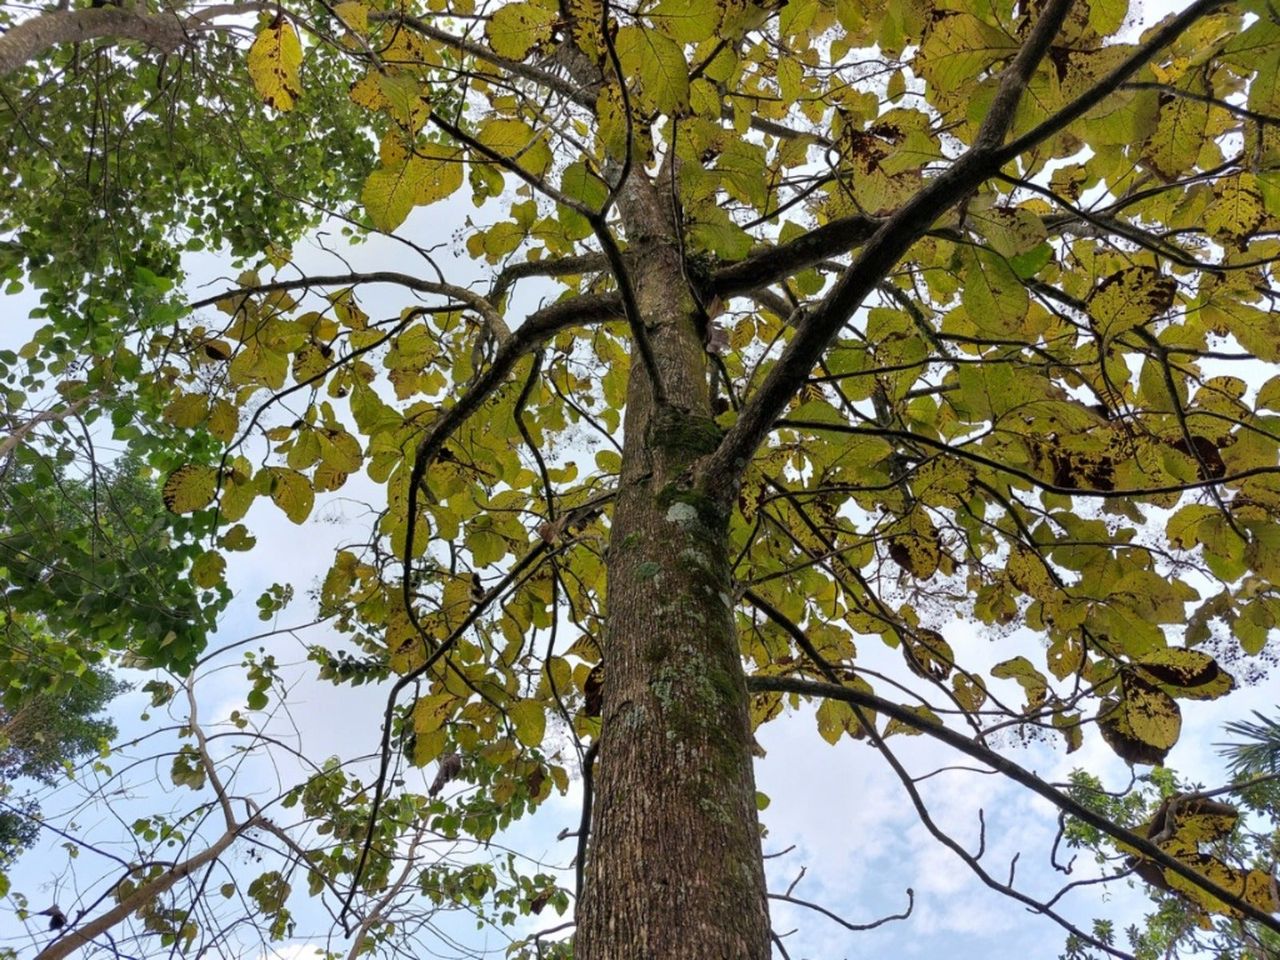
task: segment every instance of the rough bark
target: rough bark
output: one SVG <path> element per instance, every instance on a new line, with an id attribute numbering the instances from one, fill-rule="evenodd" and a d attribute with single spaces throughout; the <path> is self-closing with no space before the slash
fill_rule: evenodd
<path id="1" fill-rule="evenodd" d="M 769 934 L 752 765 L 746 689 L 735 630 L 727 545 L 727 515 L 691 483 L 691 463 L 711 451 L 721 438 L 710 415 L 704 350 L 676 246 L 665 236 L 668 217 L 647 182 L 633 190 L 623 212 L 636 264 L 636 295 L 670 404 L 656 409 L 644 367 L 634 362 L 628 389 L 622 483 L 613 518 L 608 559 L 608 626 L 603 645 L 606 678 L 594 808 L 584 898 L 578 910 L 576 960 L 763 960 L 769 956 Z"/>

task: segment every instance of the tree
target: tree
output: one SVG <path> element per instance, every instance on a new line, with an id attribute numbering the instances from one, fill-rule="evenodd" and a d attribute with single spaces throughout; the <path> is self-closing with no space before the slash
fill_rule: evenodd
<path id="1" fill-rule="evenodd" d="M 244 54 L 224 115 L 254 139 L 210 146 L 219 174 L 208 188 L 179 176 L 200 129 L 132 176 L 173 186 L 177 217 L 159 199 L 140 219 L 159 245 L 211 225 L 183 209 L 223 209 L 242 156 L 278 171 L 293 162 L 263 118 L 307 116 L 350 92 L 326 146 L 337 176 L 306 154 L 292 184 L 265 181 L 266 211 L 232 202 L 233 237 L 270 241 L 234 285 L 173 308 L 174 263 L 123 270 L 104 313 L 41 261 L 24 265 L 58 313 L 28 355 L 43 364 L 81 363 L 127 401 L 112 422 L 160 468 L 176 541 L 200 545 L 191 577 L 215 592 L 261 498 L 298 523 L 361 470 L 386 493 L 366 543 L 338 551 L 317 599 L 351 643 L 314 654 L 328 678 L 388 684 L 377 774 L 345 773 L 319 801 L 311 777 L 285 798 L 329 819 L 335 845 L 293 852 L 318 880 L 344 889 L 337 918 L 379 916 L 408 820 L 485 841 L 581 770 L 585 799 L 577 862 L 574 957 L 766 958 L 772 945 L 752 771 L 752 729 L 808 700 L 823 738 L 866 740 L 900 777 L 927 828 L 983 878 L 1106 954 L 1125 952 L 990 872 L 935 824 L 891 737 L 925 733 L 1029 787 L 1128 852 L 1153 881 L 1276 933 L 1276 895 L 1264 869 L 1214 870 L 1175 836 L 1136 834 L 993 751 L 995 730 L 1059 736 L 1069 752 L 1095 734 L 1131 765 L 1161 764 L 1180 736 L 1181 702 L 1221 698 L 1260 663 L 1280 611 L 1280 386 L 1272 272 L 1280 217 L 1276 18 L 1264 3 L 1200 0 L 1138 32 L 1123 0 L 1005 2 L 664 0 L 627 7 L 602 0 L 428 3 L 426 12 L 352 0 L 331 7 L 271 6 L 247 49 L 203 31 L 183 34 L 183 63 Z M 221 10 L 188 5 L 108 23 L 91 10 L 41 12 L 6 33 L 21 84 L 43 90 L 82 56 L 57 42 L 105 37 L 91 53 L 128 78 L 160 76 L 165 55 L 113 44 L 156 39 L 136 21 L 201 23 Z M 292 195 L 403 241 L 413 268 L 316 274 L 292 262 L 287 243 L 312 219 Z M 445 274 L 412 211 L 468 190 L 484 221 L 464 229 L 466 253 L 493 268 L 487 290 Z M 538 912 L 553 895 L 544 884 L 454 878 L 426 890 Z M 396 785 L 400 753 L 475 787 L 455 804 Z M 991 665 L 957 623 L 981 623 L 1018 650 Z M 48 240 L 46 212 L 19 189 L 10 218 Z M 166 647 L 163 661 L 187 672 L 201 652 L 198 636 Z M 345 176 L 370 132 L 379 140 L 377 163 L 359 182 Z M 365 311 L 376 287 L 397 290 L 407 306 L 386 318 Z M 202 740 L 178 781 L 214 780 Z M 27 122 L 18 161 L 44 165 L 41 134 Z M 866 647 L 881 643 L 902 657 L 895 672 L 869 668 Z M 229 844 L 244 826 L 221 783 Z M 282 880 L 256 886 L 278 918 Z M 154 115 L 136 87 L 128 121 Z M 271 672 L 252 662 L 259 708 Z M 120 305 L 146 294 L 141 325 Z M 200 116 L 208 101 L 195 91 L 182 114 Z"/>
<path id="2" fill-rule="evenodd" d="M 76 443 L 65 430 L 42 436 L 37 428 L 57 418 L 46 411 L 16 425 L 3 464 L 4 487 L 0 497 L 0 573 L 4 578 L 0 624 L 6 656 L 0 666 L 0 841 L 0 861 L 9 862 L 35 839 L 40 808 L 31 798 L 13 796 L 11 785 L 21 777 L 50 787 L 74 762 L 96 754 L 117 736 L 116 724 L 101 715 L 110 702 L 129 687 L 107 669 L 112 650 L 127 650 L 138 660 L 180 637 L 201 642 L 204 627 L 213 622 L 226 599 L 200 593 L 187 576 L 193 549 L 169 544 L 165 512 L 153 480 L 137 457 L 128 453 L 109 466 L 95 463 L 90 449 L 87 477 L 74 475 Z M 74 405 L 63 412 L 71 418 L 77 415 Z"/>
<path id="3" fill-rule="evenodd" d="M 53 784 L 64 769 L 64 764 L 95 754 L 115 738 L 117 731 L 113 723 L 100 715 L 111 699 L 125 689 L 125 685 L 108 674 L 92 670 L 71 680 L 59 695 L 43 694 L 28 698 L 16 710 L 0 705 L 0 864 L 10 863 L 33 842 L 38 832 L 39 804 L 28 797 L 12 795 L 11 785 L 17 777 L 30 778 L 45 784 Z"/>

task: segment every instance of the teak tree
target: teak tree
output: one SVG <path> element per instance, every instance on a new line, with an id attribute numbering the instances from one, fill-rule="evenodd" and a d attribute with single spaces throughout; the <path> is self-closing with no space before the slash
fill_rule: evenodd
<path id="1" fill-rule="evenodd" d="M 378 776 L 305 783 L 285 799 L 341 823 L 331 847 L 297 853 L 316 877 L 342 888 L 342 921 L 390 887 L 398 835 L 388 805 L 445 833 L 486 839 L 581 771 L 585 795 L 573 940 L 554 947 L 581 960 L 763 960 L 772 950 L 752 766 L 754 728 L 809 699 L 823 738 L 866 740 L 898 774 L 928 827 L 988 883 L 1055 919 L 1096 951 L 1127 955 L 994 875 L 937 827 L 891 745 L 894 735 L 928 734 L 1036 791 L 1129 856 L 1128 870 L 1264 937 L 1280 930 L 1267 864 L 1229 862 L 1200 847 L 1222 834 L 1223 816 L 1192 800 L 1134 833 L 993 752 L 993 731 L 1049 732 L 1071 750 L 1098 734 L 1130 764 L 1160 764 L 1179 738 L 1181 703 L 1230 693 L 1232 661 L 1253 675 L 1280 614 L 1280 383 L 1273 264 L 1280 252 L 1280 19 L 1267 2 L 1201 0 L 1153 24 L 1133 24 L 1126 0 L 694 0 L 344 3 L 269 5 L 250 44 L 234 40 L 248 6 L 55 10 L 13 25 L 0 40 L 0 64 L 34 105 L 60 70 L 78 78 L 89 39 L 100 63 L 144 69 L 169 104 L 163 62 L 241 55 L 264 108 L 226 99 L 246 138 L 199 154 L 199 112 L 218 105 L 197 90 L 181 103 L 179 148 L 148 160 L 196 215 L 144 217 L 157 246 L 179 225 L 218 224 L 211 246 L 263 239 L 263 259 L 229 288 L 175 310 L 166 286 L 139 306 L 80 311 L 68 277 L 123 270 L 115 261 L 39 276 L 57 330 L 19 359 L 76 356 L 79 374 L 63 395 L 96 390 L 120 434 L 149 449 L 180 534 L 205 543 L 189 574 L 202 590 L 219 588 L 230 553 L 253 546 L 244 518 L 261 497 L 301 524 L 322 496 L 362 471 L 387 494 L 367 543 L 338 552 L 318 598 L 357 650 L 317 652 L 323 674 L 338 681 L 388 680 Z M 286 242 L 308 218 L 279 199 L 292 195 L 404 242 L 404 269 L 310 275 L 292 267 Z M 298 132 L 333 130 L 333 146 L 306 147 L 296 190 L 279 174 L 263 217 L 235 189 L 238 150 L 287 169 L 264 113 Z M 487 289 L 450 278 L 431 256 L 435 232 L 413 210 L 466 194 L 480 210 L 458 237 L 471 259 L 494 268 Z M 82 144 L 27 118 L 24 182 Z M 440 770 L 431 796 L 406 793 L 391 774 L 401 754 Z M 971 624 L 1010 634 L 1010 658 L 984 668 Z M 397 317 L 373 318 L 363 308 L 374 285 L 401 289 L 408 304 Z M 201 645 L 182 638 L 146 655 L 183 671 L 195 664 Z M 900 673 L 869 670 L 856 649 L 874 643 L 900 651 Z M 379 137 L 377 164 L 359 182 L 340 175 L 362 160 L 365 131 Z M 218 173 L 207 190 L 181 175 L 187 148 Z M 138 89 L 111 116 L 159 114 Z M 475 788 L 456 805 L 435 796 L 455 777 Z M 512 902 L 539 911 L 552 893 L 528 886 Z M 129 123 L 121 120 L 112 149 L 128 153 Z M 45 257 L 64 251 L 41 220 Z M 44 215 L 28 199 L 17 226 Z"/>

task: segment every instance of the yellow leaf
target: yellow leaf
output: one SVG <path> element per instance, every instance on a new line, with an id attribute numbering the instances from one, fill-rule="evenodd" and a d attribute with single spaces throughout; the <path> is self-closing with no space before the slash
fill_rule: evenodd
<path id="1" fill-rule="evenodd" d="M 368 7 L 356 0 L 346 0 L 333 6 L 333 11 L 349 29 L 357 33 L 364 34 L 368 32 Z"/>
<path id="2" fill-rule="evenodd" d="M 723 0 L 660 0 L 649 13 L 649 17 L 660 30 L 680 43 L 699 43 L 714 36 L 721 23 Z"/>
<path id="3" fill-rule="evenodd" d="M 462 704 L 461 700 L 447 690 L 419 698 L 413 709 L 413 727 L 416 734 L 421 735 L 440 729 Z"/>
<path id="4" fill-rule="evenodd" d="M 217 541 L 219 546 L 232 551 L 246 551 L 252 549 L 256 543 L 256 538 L 251 535 L 243 524 L 237 523 L 220 536 Z"/>
<path id="5" fill-rule="evenodd" d="M 1089 312 L 1102 332 L 1108 336 L 1113 336 L 1146 324 L 1170 309 L 1177 294 L 1177 285 L 1174 279 L 1163 275 L 1154 267 L 1138 265 L 1121 270 L 1106 277 L 1091 293 L 1088 299 Z"/>
<path id="6" fill-rule="evenodd" d="M 382 163 L 367 178 L 361 200 L 377 229 L 390 232 L 400 225 L 414 206 L 431 204 L 450 195 L 460 188 L 463 178 L 460 152 L 455 148 L 430 142 L 417 145 L 412 154 L 408 153 L 396 134 L 390 132 L 384 139 L 381 154 Z"/>
<path id="7" fill-rule="evenodd" d="M 233 441 L 239 426 L 239 416 L 236 407 L 224 398 L 218 398 L 211 406 L 207 422 L 207 428 L 212 435 L 225 443 L 229 443 Z"/>
<path id="8" fill-rule="evenodd" d="M 167 478 L 162 490 L 162 498 L 167 510 L 178 514 L 192 512 L 203 508 L 213 501 L 217 484 L 217 473 L 213 467 L 190 464 L 178 468 Z"/>
<path id="9" fill-rule="evenodd" d="M 1242 172 L 1218 182 L 1214 187 L 1215 198 L 1204 210 L 1203 223 L 1209 234 L 1220 241 L 1237 241 L 1251 236 L 1262 224 L 1266 217 L 1262 196 L 1257 179 L 1253 174 Z"/>
<path id="10" fill-rule="evenodd" d="M 820 704 L 816 712 L 818 732 L 829 744 L 835 745 L 845 732 L 853 733 L 861 728 L 850 706 L 843 701 L 827 699 Z"/>
<path id="11" fill-rule="evenodd" d="M 1122 699 L 1108 698 L 1101 703 L 1098 715 L 1099 728 L 1104 738 L 1120 757 L 1130 763 L 1161 764 L 1178 739 L 1181 727 L 1181 715 L 1177 703 L 1163 691 L 1138 680 L 1127 681 Z"/>
<path id="12" fill-rule="evenodd" d="M 924 732 L 917 727 L 910 725 L 896 719 L 891 719 L 886 726 L 883 735 L 887 737 L 899 733 L 912 736 L 918 736 Z M 903 705 L 905 709 L 916 715 L 921 720 L 928 724 L 940 727 L 943 726 L 941 719 L 928 706 L 916 705 Z"/>
<path id="13" fill-rule="evenodd" d="M 266 469 L 270 477 L 270 494 L 272 499 L 285 513 L 292 522 L 300 524 L 306 520 L 310 513 L 314 503 L 314 492 L 310 483 L 304 475 L 294 470 L 277 467 L 271 467 Z"/>
<path id="14" fill-rule="evenodd" d="M 521 2 L 504 6 L 496 10 L 485 25 L 485 34 L 491 48 L 499 56 L 515 60 L 523 60 L 534 47 L 550 38 L 557 15 L 555 9 L 529 2 Z"/>
<path id="15" fill-rule="evenodd" d="M 283 112 L 291 110 L 302 94 L 299 73 L 302 60 L 302 47 L 296 31 L 286 19 L 278 17 L 272 24 L 260 31 L 248 52 L 247 63 L 249 72 L 256 89 L 267 105 Z"/>
<path id="16" fill-rule="evenodd" d="M 975 711 L 985 703 L 987 696 L 985 684 L 981 677 L 977 675 L 958 673 L 952 676 L 952 687 L 956 695 L 957 700 L 966 710 Z"/>
<path id="17" fill-rule="evenodd" d="M 204 589 L 210 589 L 222 582 L 226 566 L 225 557 L 216 551 L 209 550 L 200 554 L 193 563 L 190 575 L 192 582 L 198 587 Z"/>
<path id="18" fill-rule="evenodd" d="M 321 456 L 325 464 L 342 473 L 348 474 L 356 472 L 360 468 L 363 458 L 359 443 L 352 435 L 344 430 L 327 430 L 318 432 Z"/>
<path id="19" fill-rule="evenodd" d="M 1200 651 L 1181 648 L 1166 648 L 1147 653 L 1135 661 L 1135 666 L 1144 679 L 1172 696 L 1187 699 L 1215 699 L 1231 691 L 1235 685 L 1233 677 L 1221 668 L 1211 656 Z"/>
<path id="20" fill-rule="evenodd" d="M 352 84 L 349 90 L 349 98 L 358 105 L 370 111 L 376 111 L 384 109 L 389 105 L 383 92 L 379 80 L 381 74 L 375 68 L 370 68 L 362 77 Z"/>
<path id="21" fill-rule="evenodd" d="M 1025 286 L 1014 272 L 1005 258 L 982 249 L 975 249 L 970 260 L 962 293 L 962 303 L 980 332 L 1000 336 L 1016 335 L 1021 329 L 1029 308 L 1029 296 Z"/>
<path id="22" fill-rule="evenodd" d="M 536 176 L 541 176 L 551 166 L 552 156 L 544 138 L 540 136 L 525 122 L 512 118 L 492 118 L 482 123 L 476 139 L 495 153 L 518 163 L 521 168 Z"/>
<path id="23" fill-rule="evenodd" d="M 221 519 L 228 522 L 234 522 L 242 519 L 260 491 L 252 475 L 251 467 L 244 457 L 236 457 L 230 470 L 224 473 L 222 494 L 219 505 L 219 511 Z"/>
<path id="24" fill-rule="evenodd" d="M 166 422 L 178 428 L 187 429 L 193 428 L 201 424 L 205 419 L 208 413 L 208 400 L 205 395 L 189 393 L 178 396 L 166 406 L 163 415 Z"/>
<path id="25" fill-rule="evenodd" d="M 526 747 L 535 748 L 541 745 L 545 731 L 546 721 L 545 709 L 541 703 L 533 700 L 521 700 L 511 705 L 506 711 L 514 727 L 516 737 Z"/>
<path id="26" fill-rule="evenodd" d="M 630 26 L 619 29 L 615 46 L 626 78 L 638 78 L 639 89 L 634 96 L 643 110 L 680 115 L 688 110 L 690 93 L 688 67 L 680 46 L 661 33 L 635 26 Z"/>
<path id="27" fill-rule="evenodd" d="M 443 752 L 448 740 L 448 731 L 444 729 L 440 729 L 417 735 L 414 741 L 414 753 L 413 762 L 415 766 L 423 767 L 440 757 Z"/>

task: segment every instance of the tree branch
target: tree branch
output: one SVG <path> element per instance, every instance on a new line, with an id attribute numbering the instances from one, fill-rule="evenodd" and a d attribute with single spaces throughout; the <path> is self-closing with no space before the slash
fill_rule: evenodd
<path id="1" fill-rule="evenodd" d="M 209 847 L 188 859 L 177 864 L 156 878 L 139 886 L 109 910 L 83 925 L 70 929 L 36 956 L 34 960 L 61 960 L 106 933 L 148 903 L 157 899 L 181 880 L 215 860 L 225 852 L 244 830 L 255 825 L 256 818 L 245 821 L 235 829 L 228 829 Z"/>
<path id="2" fill-rule="evenodd" d="M 213 305 L 224 300 L 270 292 L 288 290 L 309 290 L 315 287 L 353 287 L 362 285 L 383 283 L 397 285 L 417 292 L 450 297 L 470 307 L 481 315 L 495 339 L 501 344 L 511 337 L 509 328 L 490 300 L 466 288 L 452 284 L 425 280 L 395 271 L 372 271 L 333 275 L 309 276 L 296 279 L 278 280 L 222 292 L 189 304 L 188 309 L 194 310 Z"/>
<path id="3" fill-rule="evenodd" d="M 829 344 L 867 296 L 936 219 L 997 172 L 1008 161 L 1046 139 L 1099 102 L 1197 18 L 1222 0 L 1200 0 L 1164 27 L 1096 87 L 1054 117 L 1004 147 L 997 146 L 1005 135 L 1027 76 L 1043 56 L 1070 4 L 1070 0 L 1052 0 L 1017 56 L 1004 73 L 997 98 L 979 132 L 977 142 L 882 223 L 814 312 L 806 318 L 755 394 L 745 404 L 736 423 L 725 436 L 718 449 L 703 461 L 700 470 L 702 486 L 725 500 L 736 495 L 743 470 L 783 409 L 803 384 Z"/>
<path id="4" fill-rule="evenodd" d="M 781 692 L 839 700 L 854 706 L 881 713 L 922 732 L 983 763 L 1047 800 L 1064 812 L 1104 833 L 1112 839 L 1181 877 L 1193 885 L 1274 932 L 1280 933 L 1280 921 L 1242 898 L 1228 891 L 1174 857 L 1147 839 L 1114 823 L 1046 783 L 1032 772 L 986 747 L 945 727 L 930 722 L 906 708 L 880 697 L 855 689 L 824 682 L 782 677 L 753 676 L 747 679 L 748 689 L 755 692 Z"/>
<path id="5" fill-rule="evenodd" d="M 0 36 L 0 77 L 6 76 L 56 46 L 98 39 L 134 40 L 170 53 L 189 41 L 193 32 L 216 29 L 208 20 L 218 14 L 240 14 L 261 8 L 259 3 L 222 5 L 184 19 L 170 12 L 144 13 L 114 5 L 47 12 L 22 21 Z"/>
<path id="6" fill-rule="evenodd" d="M 1224 4 L 1223 0 L 1197 0 L 1193 4 L 1171 19 L 1161 28 L 1156 31 L 1125 60 L 1110 73 L 1070 104 L 1029 131 L 1003 146 L 995 153 L 999 167 L 1057 133 L 1103 101 L 1157 53 L 1174 40 L 1196 20 Z"/>

